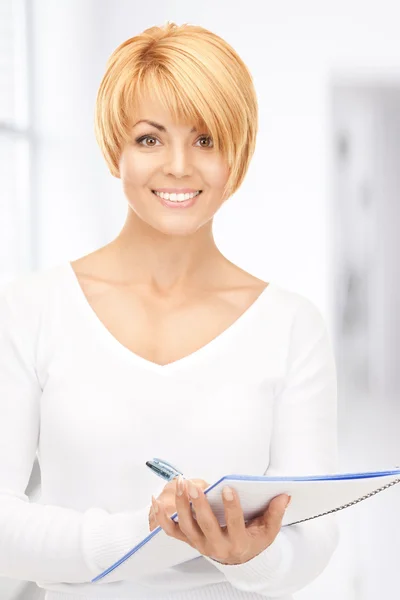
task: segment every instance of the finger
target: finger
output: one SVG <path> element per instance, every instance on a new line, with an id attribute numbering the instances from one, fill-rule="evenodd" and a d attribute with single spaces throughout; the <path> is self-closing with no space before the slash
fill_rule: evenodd
<path id="1" fill-rule="evenodd" d="M 192 543 L 198 546 L 198 544 L 202 543 L 204 536 L 199 526 L 194 517 L 187 490 L 187 482 L 181 476 L 178 480 L 175 501 L 179 522 L 179 526 L 181 530 Z"/>
<path id="2" fill-rule="evenodd" d="M 191 479 L 196 485 L 200 487 L 204 490 L 208 488 L 210 485 L 209 483 L 202 479 Z"/>
<path id="3" fill-rule="evenodd" d="M 187 481 L 187 488 L 190 499 L 195 510 L 197 525 L 201 532 L 201 536 L 197 535 L 195 539 L 198 548 L 201 543 L 205 544 L 206 541 L 216 544 L 221 541 L 222 535 L 221 529 L 218 521 L 212 510 L 210 505 L 202 489 L 194 485 L 192 481 Z M 191 532 L 184 530 L 188 537 L 190 538 Z"/>
<path id="4" fill-rule="evenodd" d="M 149 524 L 150 532 L 152 532 L 157 526 L 158 528 L 158 522 L 155 515 L 154 508 L 152 507 L 149 514 Z M 176 512 L 175 508 L 175 504 L 174 506 L 166 505 L 165 506 L 163 502 L 164 511 L 166 512 L 167 516 L 171 516 L 172 515 Z"/>
<path id="5" fill-rule="evenodd" d="M 183 541 L 187 542 L 187 539 L 185 535 L 181 530 L 178 523 L 175 522 L 166 512 L 166 508 L 163 503 L 157 500 L 152 495 L 152 503 L 155 514 L 155 518 L 158 526 L 159 526 L 170 536 Z"/>
<path id="6" fill-rule="evenodd" d="M 163 491 L 163 492 L 168 491 L 175 492 L 177 480 L 177 477 L 176 477 L 170 481 L 164 486 Z"/>
<path id="7" fill-rule="evenodd" d="M 150 531 L 152 531 L 156 526 L 156 521 L 155 516 L 154 509 L 153 507 L 150 511 L 149 516 L 149 521 Z"/>
<path id="8" fill-rule="evenodd" d="M 224 486 L 222 496 L 223 500 L 225 517 L 227 528 L 227 532 L 233 548 L 233 552 L 235 552 L 235 545 L 238 549 L 242 549 L 246 544 L 247 537 L 245 520 L 239 497 L 235 490 L 228 486 Z"/>
<path id="9" fill-rule="evenodd" d="M 281 495 L 272 499 L 269 503 L 267 510 L 264 512 L 263 517 L 264 524 L 268 532 L 275 536 L 276 536 L 281 528 L 283 516 L 284 516 L 287 504 L 287 495 Z"/>

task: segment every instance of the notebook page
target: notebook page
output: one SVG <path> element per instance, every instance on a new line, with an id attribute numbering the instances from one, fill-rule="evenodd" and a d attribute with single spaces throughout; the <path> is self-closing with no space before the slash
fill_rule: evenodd
<path id="1" fill-rule="evenodd" d="M 384 491 L 400 482 L 400 470 L 385 471 L 390 474 L 379 475 L 379 473 L 361 474 L 328 475 L 326 479 L 309 478 L 305 477 L 291 478 L 248 477 L 241 475 L 233 475 L 225 476 L 204 491 L 212 509 L 222 527 L 226 525 L 222 496 L 222 488 L 228 484 L 238 492 L 245 519 L 247 521 L 263 513 L 272 498 L 283 493 L 291 495 L 292 499 L 282 521 L 282 527 L 337 509 L 342 506 L 353 503 L 360 498 L 366 499 L 371 494 L 387 486 Z M 126 560 L 134 560 L 144 577 L 155 555 L 162 568 L 163 557 L 166 565 L 170 564 L 172 554 L 176 565 L 201 555 L 197 550 L 168 535 L 158 527 L 118 561 L 91 581 L 97 581 L 116 568 Z M 171 517 L 179 523 L 177 512 Z M 349 507 L 355 510 L 354 505 Z"/>

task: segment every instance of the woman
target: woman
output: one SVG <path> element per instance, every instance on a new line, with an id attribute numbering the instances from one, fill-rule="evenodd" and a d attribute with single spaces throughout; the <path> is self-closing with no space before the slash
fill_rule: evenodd
<path id="1" fill-rule="evenodd" d="M 7 285 L 1 295 L 1 336 L 0 571 L 4 576 L 37 582 L 46 592 L 46 600 L 141 598 L 186 599 L 286 597 L 310 583 L 325 569 L 339 541 L 334 514 L 280 529 L 289 495 L 281 494 L 270 502 L 264 514 L 245 524 L 238 496 L 232 491 L 223 497 L 227 526 L 221 529 L 202 490 L 225 473 L 304 475 L 335 472 L 337 464 L 336 427 L 336 370 L 331 344 L 320 312 L 307 298 L 251 275 L 227 259 L 217 247 L 212 232 L 213 217 L 221 206 L 241 185 L 254 152 L 258 120 L 256 97 L 250 73 L 235 51 L 223 39 L 201 27 L 169 23 L 163 27 L 153 27 L 119 45 L 110 58 L 98 94 L 96 108 L 96 137 L 112 175 L 120 179 L 128 204 L 127 220 L 116 239 L 82 258 L 23 277 Z M 159 525 L 175 542 L 175 553 L 156 557 L 145 570 L 135 568 L 134 556 L 97 583 L 91 582 Z M 190 480 L 182 487 L 176 480 L 166 485 L 146 468 L 145 461 L 158 455 L 178 465 Z M 37 450 L 43 479 L 41 503 L 30 504 L 25 492 Z M 168 518 L 178 510 L 179 524 Z M 196 515 L 193 519 L 188 501 L 192 500 Z"/>

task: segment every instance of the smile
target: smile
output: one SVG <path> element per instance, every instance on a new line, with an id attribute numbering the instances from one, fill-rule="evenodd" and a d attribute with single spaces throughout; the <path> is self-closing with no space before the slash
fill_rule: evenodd
<path id="1" fill-rule="evenodd" d="M 199 192 L 188 194 L 174 194 L 160 193 L 153 191 L 151 192 L 157 196 L 162 205 L 169 208 L 178 209 L 191 208 L 197 201 L 197 199 L 202 192 L 202 190 L 197 191 Z M 181 196 L 184 199 L 180 199 Z"/>

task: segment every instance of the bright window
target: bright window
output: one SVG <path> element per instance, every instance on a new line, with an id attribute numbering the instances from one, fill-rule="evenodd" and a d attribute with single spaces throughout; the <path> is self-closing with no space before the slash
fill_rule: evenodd
<path id="1" fill-rule="evenodd" d="M 32 153 L 32 139 L 30 118 L 29 75 L 28 49 L 29 41 L 28 13 L 26 0 L 0 0 L 0 7 L 0 284 L 22 272 L 30 269 L 31 243 L 31 204 L 30 157 Z"/>

